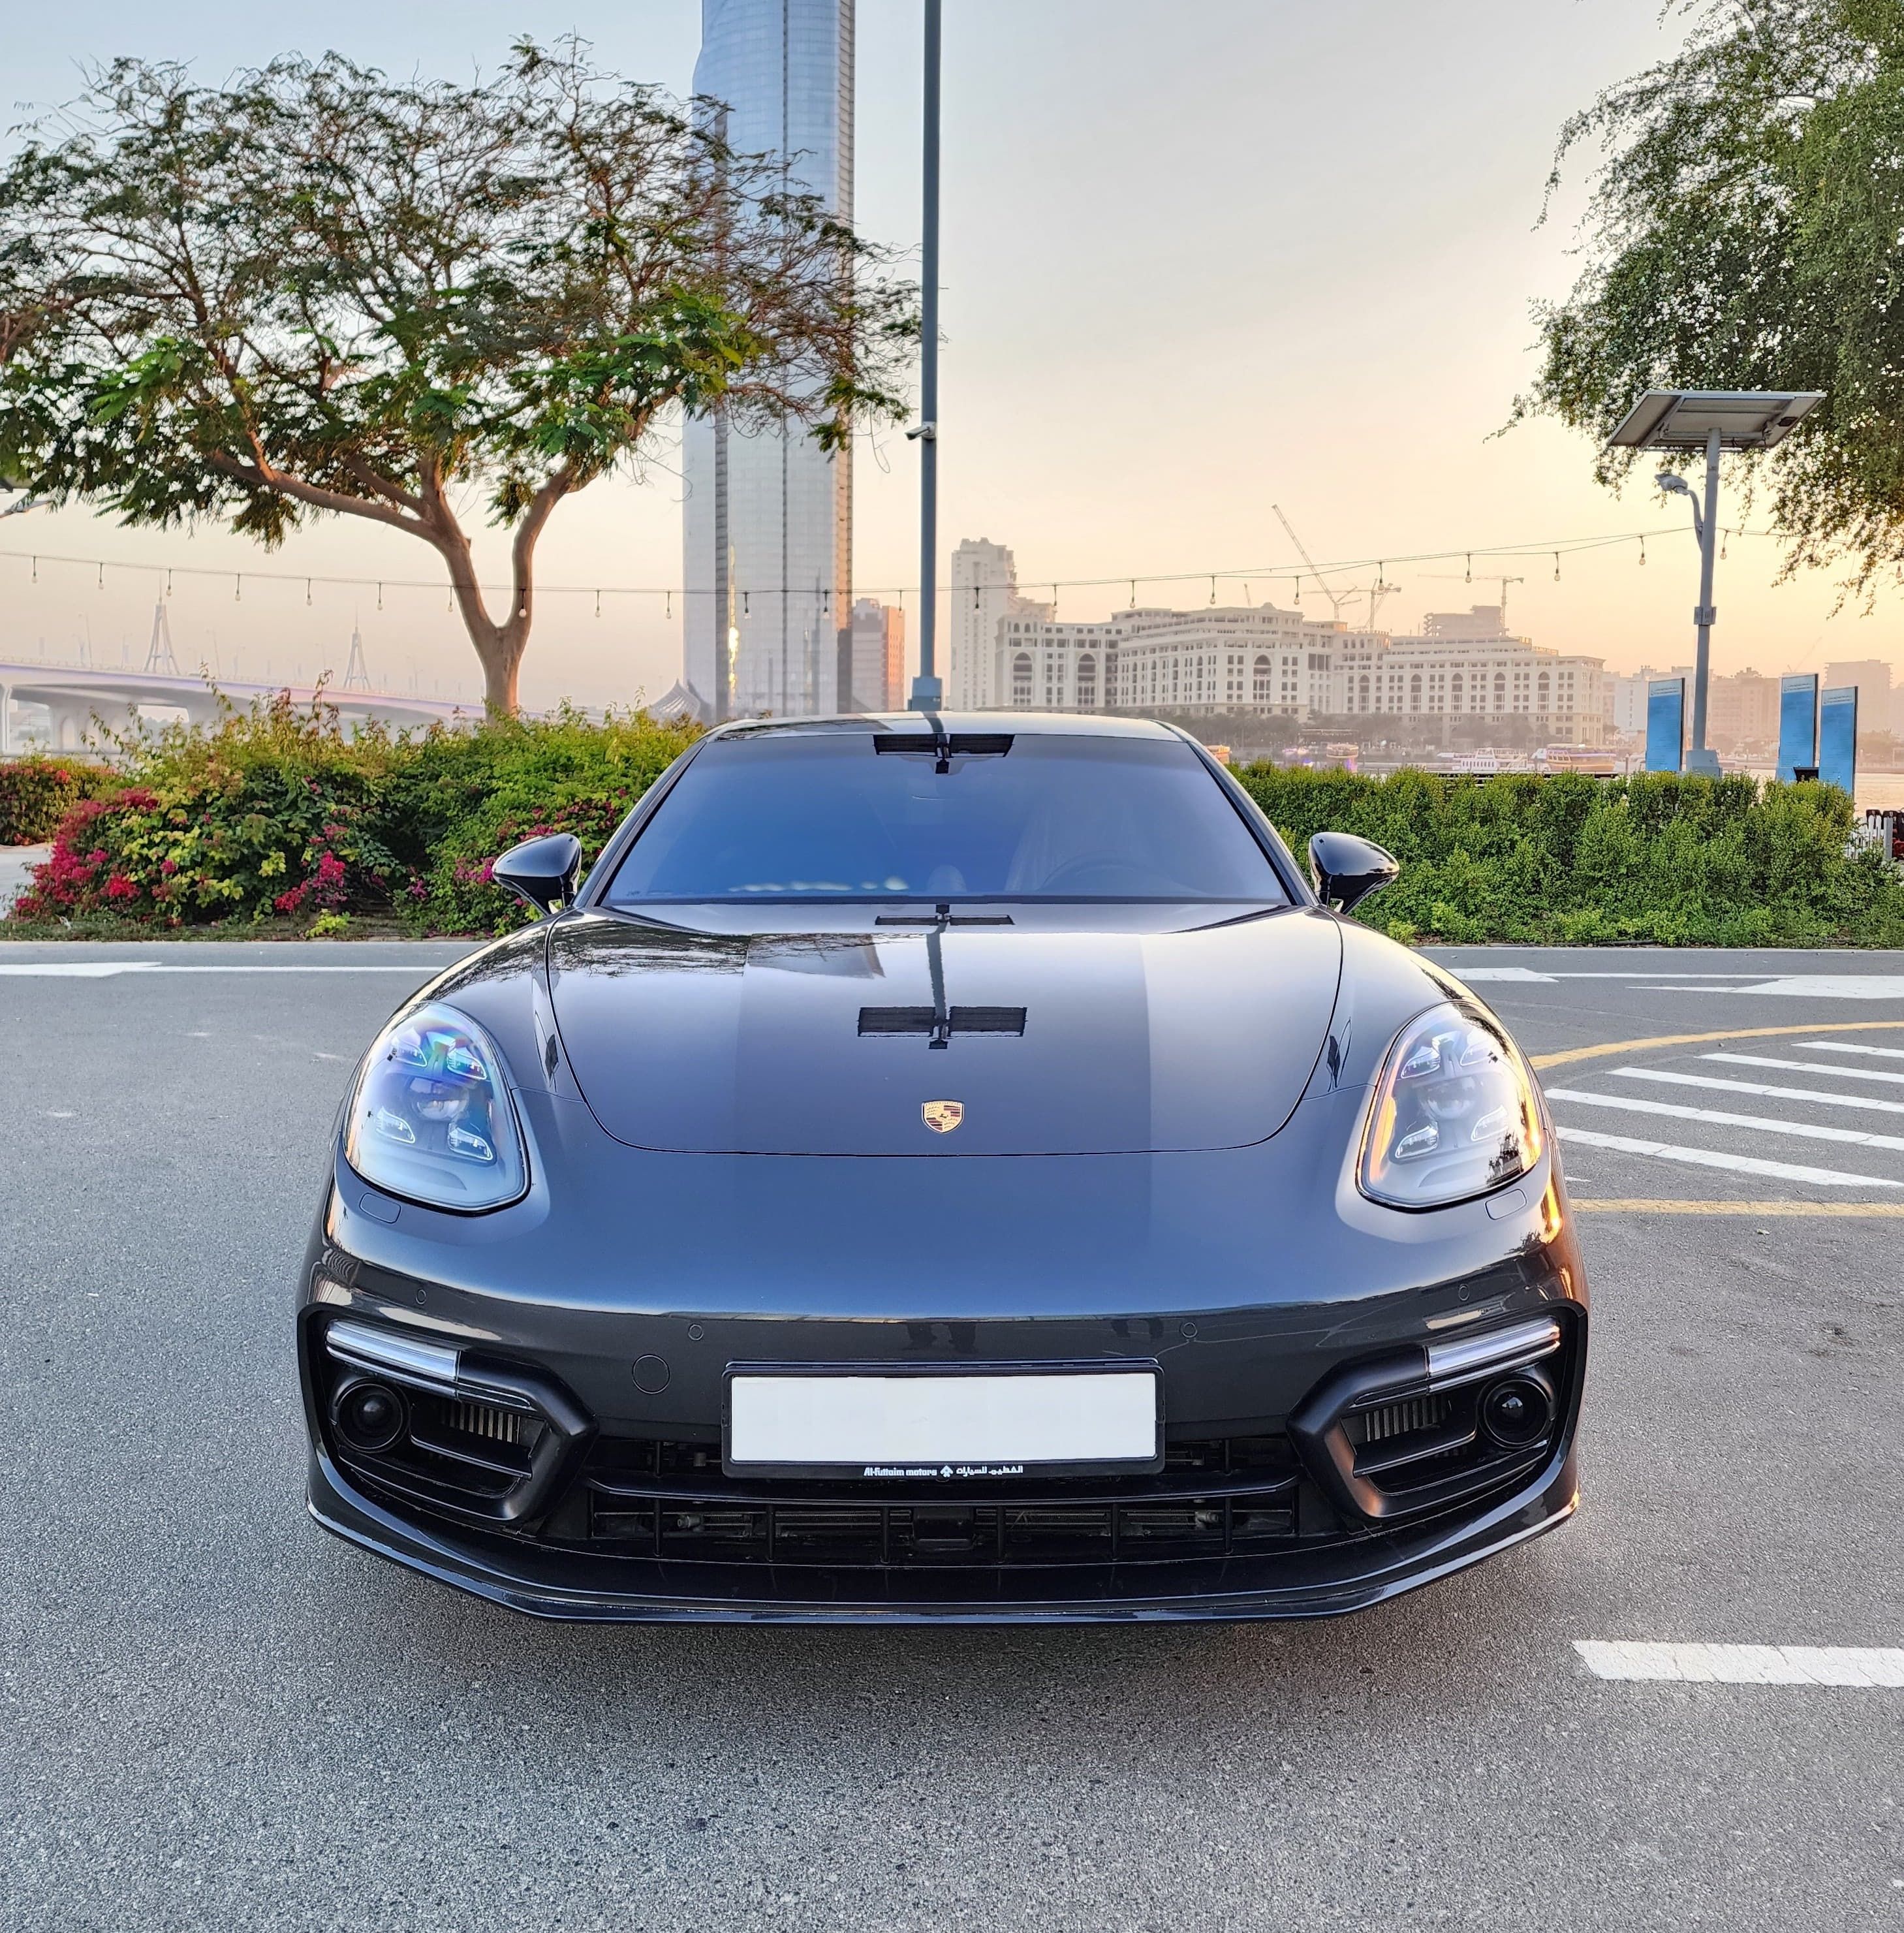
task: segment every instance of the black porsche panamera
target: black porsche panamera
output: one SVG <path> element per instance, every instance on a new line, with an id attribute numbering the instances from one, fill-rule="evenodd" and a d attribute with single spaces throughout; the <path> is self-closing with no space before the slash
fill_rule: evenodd
<path id="1" fill-rule="evenodd" d="M 1312 841 L 1314 886 L 1233 776 L 1182 734 L 1140 722 L 999 714 L 752 723 L 708 735 L 654 784 L 578 890 L 575 842 L 555 836 L 516 849 L 495 871 L 548 915 L 475 954 L 408 1002 L 368 1052 L 347 1098 L 302 1280 L 297 1330 L 317 1520 L 362 1547 L 527 1612 L 595 1619 L 1052 1619 L 1312 1616 L 1360 1608 L 1555 1527 L 1572 1512 L 1587 1300 L 1550 1129 L 1533 1077 L 1498 1021 L 1457 980 L 1342 913 L 1394 873 L 1380 849 L 1336 834 Z"/>

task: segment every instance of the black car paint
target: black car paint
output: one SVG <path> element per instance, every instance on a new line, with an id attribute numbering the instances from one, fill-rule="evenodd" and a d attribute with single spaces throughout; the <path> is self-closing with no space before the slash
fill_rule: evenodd
<path id="1" fill-rule="evenodd" d="M 900 1134 L 897 1108 L 873 1123 L 865 1091 L 782 1070 L 809 1090 L 773 1096 L 773 1120 L 821 1124 L 802 1152 L 675 1152 L 628 1144 L 599 1120 L 587 1090 L 614 1030 L 596 1018 L 578 1079 L 562 987 L 581 951 L 617 981 L 678 973 L 682 933 L 593 904 L 640 815 L 612 845 L 573 909 L 485 948 L 415 997 L 450 1001 L 488 1030 L 503 1054 L 529 1144 L 530 1192 L 513 1207 L 470 1216 L 396 1200 L 360 1180 L 338 1153 L 304 1270 L 300 1327 L 315 1515 L 341 1535 L 518 1608 L 580 1617 L 1063 1617 L 1315 1615 L 1370 1603 L 1558 1523 L 1574 1507 L 1574 1429 L 1585 1355 L 1584 1279 L 1549 1138 L 1535 1171 L 1497 1196 L 1420 1213 L 1380 1207 L 1358 1192 L 1356 1162 L 1371 1085 L 1399 1028 L 1438 1001 L 1473 997 L 1440 970 L 1366 928 L 1321 909 L 1259 813 L 1295 904 L 1252 918 L 1266 970 L 1326 934 L 1334 998 L 1303 1010 L 1305 1070 L 1276 1062 L 1288 1098 L 1260 1115 L 1260 1137 L 1231 1145 L 1221 1133 L 1162 1151 L 1012 1153 Z M 1536 1469 L 1472 1510 L 1272 1558 L 995 1577 L 951 1589 L 944 1573 L 860 1578 L 580 1556 L 381 1497 L 339 1465 L 328 1443 L 314 1372 L 320 1326 L 341 1311 L 529 1366 L 562 1384 L 605 1436 L 659 1435 L 717 1442 L 723 1375 L 733 1361 L 968 1363 L 1131 1359 L 1163 1366 L 1167 1435 L 1177 1440 L 1277 1429 L 1322 1379 L 1347 1363 L 1553 1307 L 1566 1312 L 1571 1337 L 1563 1426 Z M 992 1104 L 1011 1108 L 1010 1041 L 860 1040 L 846 1030 L 858 983 L 827 1009 L 845 1055 L 887 1056 L 908 1105 L 987 1081 Z M 827 909 L 746 938 L 732 917 L 707 915 L 701 938 L 744 982 L 747 956 L 873 918 L 874 909 Z M 1127 910 L 1013 908 L 1024 928 L 987 929 L 988 944 L 1132 918 Z M 1139 926 L 1215 924 L 1230 909 L 1147 910 Z M 881 950 L 923 942 L 852 933 L 850 945 Z M 1212 766 L 1248 816 L 1256 811 L 1227 773 Z"/>

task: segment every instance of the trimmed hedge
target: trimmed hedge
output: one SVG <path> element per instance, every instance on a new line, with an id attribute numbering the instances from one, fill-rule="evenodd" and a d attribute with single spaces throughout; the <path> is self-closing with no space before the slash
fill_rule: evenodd
<path id="1" fill-rule="evenodd" d="M 1782 786 L 1741 776 L 1715 780 L 1658 774 L 1601 780 L 1578 774 L 1501 774 L 1479 783 L 1407 770 L 1384 777 L 1256 764 L 1236 774 L 1301 856 L 1312 833 L 1327 828 L 1360 834 L 1389 848 L 1402 864 L 1399 880 L 1365 904 L 1368 922 L 1407 942 L 1692 944 L 1721 945 L 1904 945 L 1904 879 L 1876 850 L 1852 846 L 1852 803 L 1842 791 L 1814 783 Z"/>
<path id="2" fill-rule="evenodd" d="M 72 765 L 74 783 L 117 786 L 108 797 L 67 797 L 53 778 L 31 781 L 65 803 L 53 854 L 13 912 L 15 922 L 166 929 L 278 922 L 332 933 L 362 917 L 421 932 L 499 932 L 529 916 L 488 883 L 495 857 L 517 841 L 554 829 L 575 832 L 590 863 L 629 808 L 697 733 L 632 713 L 598 723 L 575 713 L 461 731 L 344 737 L 333 709 L 278 702 L 203 727 L 119 741 L 117 773 Z M 1506 774 L 1479 783 L 1407 771 L 1386 778 L 1257 764 L 1237 774 L 1300 855 L 1311 832 L 1326 828 L 1360 833 L 1390 848 L 1402 862 L 1401 878 L 1362 909 L 1368 922 L 1408 942 L 1904 945 L 1904 879 L 1877 852 L 1853 845 L 1851 801 L 1830 787 L 1651 775 L 1617 780 Z"/>

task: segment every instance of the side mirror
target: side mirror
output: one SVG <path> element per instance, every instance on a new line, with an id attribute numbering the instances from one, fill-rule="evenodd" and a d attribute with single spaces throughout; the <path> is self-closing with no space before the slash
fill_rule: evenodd
<path id="1" fill-rule="evenodd" d="M 1356 835 L 1325 831 L 1313 835 L 1308 848 L 1318 896 L 1325 904 L 1337 904 L 1344 913 L 1352 910 L 1360 901 L 1395 879 L 1400 872 L 1398 861 L 1384 849 Z"/>
<path id="2" fill-rule="evenodd" d="M 492 868 L 491 879 L 547 914 L 572 901 L 578 879 L 581 855 L 580 842 L 572 834 L 551 834 L 519 844 L 498 858 Z"/>

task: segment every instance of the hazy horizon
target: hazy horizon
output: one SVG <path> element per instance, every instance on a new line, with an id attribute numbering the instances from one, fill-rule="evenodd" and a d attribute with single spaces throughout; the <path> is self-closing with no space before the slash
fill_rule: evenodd
<path id="1" fill-rule="evenodd" d="M 1164 16 L 1136 1 L 959 0 L 946 21 L 941 558 L 966 536 L 1010 544 L 1030 594 L 1073 578 L 1109 581 L 1059 592 L 1061 617 L 1095 619 L 1137 600 L 1191 608 L 1209 602 L 1209 572 L 1249 572 L 1215 596 L 1291 606 L 1298 562 L 1270 507 L 1281 504 L 1315 558 L 1389 559 L 1383 628 L 1413 630 L 1424 612 L 1496 603 L 1506 571 L 1511 629 L 1626 670 L 1689 660 L 1696 580 L 1689 519 L 1638 482 L 1617 499 L 1592 483 L 1588 440 L 1543 422 L 1497 435 L 1534 365 L 1530 302 L 1564 292 L 1583 176 L 1576 169 L 1548 225 L 1536 226 L 1556 130 L 1569 112 L 1677 44 L 1653 0 L 1509 8 L 1503 0 L 1461 0 L 1431 13 L 1367 0 L 1323 11 L 1220 0 Z M 273 556 L 221 531 L 138 532 L 72 509 L 0 519 L 0 652 L 69 654 L 88 633 L 99 662 L 143 659 L 155 594 L 172 566 L 171 628 L 180 661 L 242 676 L 342 666 L 355 621 L 380 685 L 480 688 L 474 658 L 441 589 L 397 590 L 397 579 L 438 580 L 423 545 L 354 522 L 313 525 Z M 614 586 L 678 585 L 680 506 L 670 452 L 658 451 L 645 483 L 604 482 L 562 509 L 540 546 L 542 598 L 522 681 L 528 703 L 658 696 L 680 672 L 680 600 L 613 595 Z M 71 95 L 83 62 L 125 53 L 189 60 L 208 79 L 294 47 L 440 74 L 494 68 L 522 26 L 521 10 L 483 1 L 394 11 L 341 0 L 319 33 L 186 0 L 167 17 L 84 2 L 9 29 L 8 101 L 43 106 Z M 1778 547 L 1738 532 L 1745 507 L 1728 486 L 1714 669 L 1821 669 L 1829 660 L 1898 657 L 1896 588 L 1840 608 L 1834 573 L 1777 584 Z M 903 248 L 917 239 L 919 10 L 915 0 L 858 0 L 857 209 L 864 232 Z M 916 455 L 895 431 L 859 443 L 856 470 L 856 591 L 916 583 Z M 606 66 L 684 92 L 698 43 L 699 0 L 589 4 L 536 32 L 581 31 Z M 1409 553 L 1568 542 L 1642 530 L 1649 541 L 1555 559 L 1402 564 Z M 137 573 L 41 562 L 32 553 L 138 564 Z M 1328 615 L 1311 587 L 1300 608 Z"/>

